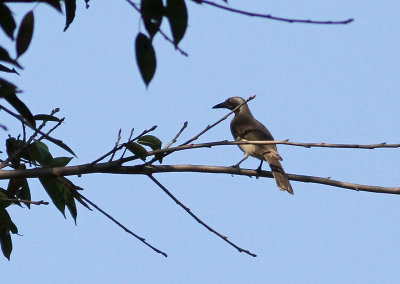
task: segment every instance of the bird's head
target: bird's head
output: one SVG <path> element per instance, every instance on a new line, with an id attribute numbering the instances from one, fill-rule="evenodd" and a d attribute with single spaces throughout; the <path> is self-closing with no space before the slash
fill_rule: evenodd
<path id="1" fill-rule="evenodd" d="M 226 108 L 230 110 L 232 110 L 239 106 L 239 105 L 244 104 L 242 105 L 245 106 L 247 105 L 242 103 L 246 102 L 245 101 L 243 98 L 239 97 L 233 97 L 229 98 L 222 103 L 218 104 L 212 107 L 215 108 Z M 242 108 L 241 106 L 238 111 Z"/>

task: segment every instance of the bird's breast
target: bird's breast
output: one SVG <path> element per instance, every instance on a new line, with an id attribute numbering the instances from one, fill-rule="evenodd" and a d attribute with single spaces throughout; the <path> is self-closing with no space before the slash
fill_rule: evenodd
<path id="1" fill-rule="evenodd" d="M 263 160 L 263 155 L 260 153 L 263 153 L 262 149 L 260 149 L 260 146 L 252 144 L 238 144 L 239 147 L 244 153 L 249 154 L 249 155 Z M 241 138 L 239 138 L 235 140 L 237 141 L 244 142 L 248 141 L 248 140 Z"/>

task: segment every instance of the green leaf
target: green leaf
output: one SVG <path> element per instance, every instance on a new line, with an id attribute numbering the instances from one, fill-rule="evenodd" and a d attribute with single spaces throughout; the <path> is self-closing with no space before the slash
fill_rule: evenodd
<path id="1" fill-rule="evenodd" d="M 150 38 L 154 38 L 152 37 L 157 33 L 162 22 L 163 12 L 164 14 L 164 8 L 162 0 L 142 0 L 141 3 L 141 13 L 144 24 L 146 29 L 150 35 Z"/>
<path id="2" fill-rule="evenodd" d="M 65 208 L 64 193 L 64 189 L 62 186 L 60 181 L 55 177 L 43 177 L 38 179 L 40 180 L 40 181 L 49 196 L 52 200 L 53 203 L 56 207 L 63 215 L 65 218 Z"/>
<path id="3" fill-rule="evenodd" d="M 55 205 L 64 216 L 65 218 L 65 205 L 68 209 L 76 224 L 77 212 L 75 198 L 79 201 L 81 199 L 76 197 L 74 192 L 75 188 L 75 185 L 65 177 L 44 177 L 39 179 L 43 186 Z"/>
<path id="4" fill-rule="evenodd" d="M 0 239 L 2 251 L 4 255 L 7 259 L 10 259 L 11 251 L 12 253 L 12 242 L 10 234 L 10 231 L 14 234 L 18 233 L 18 230 L 16 226 L 12 221 L 6 209 L 0 207 Z"/>
<path id="5" fill-rule="evenodd" d="M 64 33 L 68 28 L 70 24 L 71 24 L 75 17 L 76 5 L 76 0 L 64 0 L 65 4 L 66 16 L 66 25 L 64 29 Z"/>
<path id="6" fill-rule="evenodd" d="M 184 0 L 167 0 L 166 15 L 169 21 L 170 26 L 174 41 L 176 47 L 183 37 L 186 31 L 187 27 L 188 19 L 188 15 L 186 5 Z"/>
<path id="7" fill-rule="evenodd" d="M 53 159 L 47 164 L 47 167 L 64 167 L 74 158 L 72 157 L 57 157 Z"/>
<path id="8" fill-rule="evenodd" d="M 162 149 L 161 148 L 162 143 L 157 137 L 150 135 L 144 135 L 139 138 L 137 142 L 140 144 L 148 146 L 152 148 L 152 150 Z"/>
<path id="9" fill-rule="evenodd" d="M 31 161 L 35 161 L 39 163 L 41 165 L 46 167 L 53 159 L 53 158 L 47 146 L 47 145 L 42 142 L 38 141 L 35 141 L 35 142 L 29 145 L 24 152 L 26 151 L 29 155 L 28 159 Z"/>
<path id="10" fill-rule="evenodd" d="M 18 98 L 16 94 L 17 91 L 16 86 L 9 82 L 5 80 L 0 78 L 0 97 L 2 97 L 6 99 L 8 103 L 14 107 L 18 112 L 31 126 L 36 127 L 36 124 L 32 114 L 25 104 L 20 100 Z"/>
<path id="11" fill-rule="evenodd" d="M 16 46 L 17 58 L 24 54 L 28 48 L 31 42 L 34 26 L 34 16 L 33 11 L 29 11 L 24 17 L 20 25 L 17 37 Z"/>
<path id="12" fill-rule="evenodd" d="M 140 32 L 137 36 L 135 44 L 137 64 L 142 77 L 147 87 L 155 74 L 156 66 L 156 59 L 155 52 L 150 39 Z"/>
<path id="13" fill-rule="evenodd" d="M 38 114 L 33 116 L 35 120 L 50 121 L 60 122 L 62 120 L 52 115 L 44 114 Z"/>
<path id="14" fill-rule="evenodd" d="M 146 157 L 147 157 L 147 153 L 148 153 L 146 149 L 137 143 L 133 142 L 128 143 L 130 144 L 126 144 L 126 148 L 130 151 L 135 155 L 144 161 L 145 161 Z"/>
<path id="15" fill-rule="evenodd" d="M 74 221 L 76 225 L 77 211 L 76 204 L 72 194 L 70 190 L 67 188 L 65 188 L 64 191 L 64 200 L 67 207 L 70 213 L 74 220 Z M 65 185 L 62 186 L 66 187 Z"/>
<path id="16" fill-rule="evenodd" d="M 11 11 L 5 4 L 1 3 L 0 4 L 0 25 L 9 38 L 12 38 L 10 39 L 14 40 L 14 31 L 16 27 L 16 24 Z"/>
<path id="17" fill-rule="evenodd" d="M 0 64 L 0 71 L 3 72 L 10 73 L 14 73 L 18 75 L 20 74 L 15 70 L 15 68 L 10 69 L 10 68 L 7 67 L 2 64 Z"/>

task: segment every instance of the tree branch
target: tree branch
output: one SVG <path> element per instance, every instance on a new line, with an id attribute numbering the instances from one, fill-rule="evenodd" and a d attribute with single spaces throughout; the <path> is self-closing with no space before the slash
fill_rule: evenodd
<path id="1" fill-rule="evenodd" d="M 145 240 L 145 238 L 139 236 L 126 227 L 102 209 L 97 205 L 78 192 L 75 193 L 80 197 L 80 198 L 84 200 L 109 219 L 114 223 L 124 230 L 124 231 L 133 236 L 140 241 L 157 253 L 161 254 L 165 257 L 167 257 L 166 253 L 156 248 L 150 244 Z"/>
<path id="2" fill-rule="evenodd" d="M 0 180 L 15 178 L 35 178 L 49 176 L 64 176 L 79 175 L 95 173 L 126 174 L 130 174 L 147 175 L 157 173 L 182 172 L 218 173 L 234 175 L 238 175 L 273 178 L 271 171 L 264 171 L 258 172 L 258 170 L 229 167 L 201 165 L 150 165 L 120 166 L 119 163 L 113 162 L 112 163 L 86 164 L 76 166 L 72 166 L 52 168 L 40 168 L 24 170 L 0 170 Z M 316 183 L 359 191 L 393 194 L 400 194 L 400 187 L 384 187 L 358 184 L 336 180 L 326 177 L 321 177 L 293 174 L 288 174 L 289 179 L 294 181 L 310 183 Z"/>
<path id="3" fill-rule="evenodd" d="M 235 248 L 240 252 L 243 252 L 251 256 L 256 257 L 257 255 L 251 252 L 240 247 L 228 240 L 228 237 L 221 234 L 212 228 L 203 221 L 198 217 L 186 206 L 181 202 L 164 186 L 156 179 L 150 174 L 147 176 L 159 187 L 177 204 L 182 208 L 193 218 L 199 223 L 211 232 L 215 234 L 229 244 Z"/>
<path id="4" fill-rule="evenodd" d="M 210 1 L 204 0 L 191 0 L 198 3 L 202 3 L 221 9 L 234 13 L 254 17 L 264 18 L 272 20 L 281 21 L 291 23 L 296 23 L 317 24 L 348 24 L 354 21 L 355 20 L 351 18 L 343 21 L 317 21 L 311 20 L 297 19 L 293 19 L 280 17 L 276 17 L 269 14 L 264 14 L 249 12 L 224 6 Z"/>
<path id="5" fill-rule="evenodd" d="M 26 204 L 41 205 L 47 205 L 50 203 L 43 200 L 37 201 L 32 201 L 20 199 L 12 199 L 4 198 L 0 198 L 0 201 L 2 201 L 16 203 L 22 203 Z"/>

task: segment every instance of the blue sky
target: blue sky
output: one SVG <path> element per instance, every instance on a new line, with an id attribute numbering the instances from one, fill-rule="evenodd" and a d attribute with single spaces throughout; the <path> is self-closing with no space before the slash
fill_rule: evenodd
<path id="1" fill-rule="evenodd" d="M 58 106 L 66 120 L 54 135 L 64 140 L 79 156 L 70 163 L 79 164 L 92 161 L 113 147 L 119 128 L 126 140 L 132 127 L 138 133 L 156 124 L 159 128 L 154 132 L 166 145 L 186 121 L 190 122 L 180 141 L 186 141 L 227 112 L 210 108 L 230 96 L 258 95 L 249 105 L 255 117 L 267 126 L 275 138 L 301 142 L 366 143 L 399 143 L 399 96 L 400 51 L 398 1 L 305 1 L 249 2 L 229 1 L 232 7 L 287 17 L 322 20 L 356 19 L 351 25 L 335 26 L 291 24 L 230 14 L 211 7 L 189 3 L 189 27 L 180 47 L 190 54 L 188 58 L 182 56 L 159 35 L 154 39 L 158 63 L 155 77 L 146 91 L 135 64 L 134 41 L 137 31 L 144 31 L 137 14 L 125 1 L 92 1 L 88 11 L 80 2 L 75 20 L 64 34 L 64 18 L 46 5 L 39 5 L 35 10 L 35 30 L 32 45 L 20 61 L 25 68 L 20 77 L 7 76 L 25 92 L 20 96 L 34 113 L 47 113 Z M 29 211 L 16 207 L 9 210 L 22 236 L 13 236 L 14 248 L 10 262 L 0 257 L 3 283 L 23 283 L 30 280 L 39 283 L 205 283 L 399 283 L 400 273 L 397 268 L 400 258 L 400 210 L 398 196 L 358 192 L 320 185 L 292 182 L 295 196 L 277 190 L 274 180 L 212 174 L 173 173 L 156 176 L 172 193 L 211 226 L 239 245 L 257 254 L 257 259 L 239 253 L 198 224 L 145 177 L 95 174 L 71 179 L 85 189 L 84 194 L 128 227 L 168 254 L 168 259 L 156 254 L 97 213 L 78 208 L 78 226 L 69 215 L 66 221 L 54 206 L 35 206 Z M 399 186 L 398 162 L 400 158 L 399 150 L 306 149 L 281 145 L 278 150 L 284 159 L 283 166 L 288 173 L 322 176 L 350 182 L 386 186 Z M 165 159 L 164 164 L 202 164 L 228 166 L 242 159 L 242 152 L 237 147 L 226 146 L 177 153 Z M 232 139 L 227 120 L 200 138 L 199 142 Z M 34 179 L 30 184 L 34 200 L 50 199 Z M 0 113 L 1 123 L 8 126 L 10 135 L 19 134 L 20 126 Z M 249 158 L 242 166 L 256 169 L 258 161 Z M 15 12 L 21 18 L 29 5 L 17 5 Z M 52 148 L 54 154 L 67 155 L 59 149 Z M 7 46 L 8 42 L 2 35 L 1 43 Z M 165 21 L 162 28 L 169 32 Z"/>

